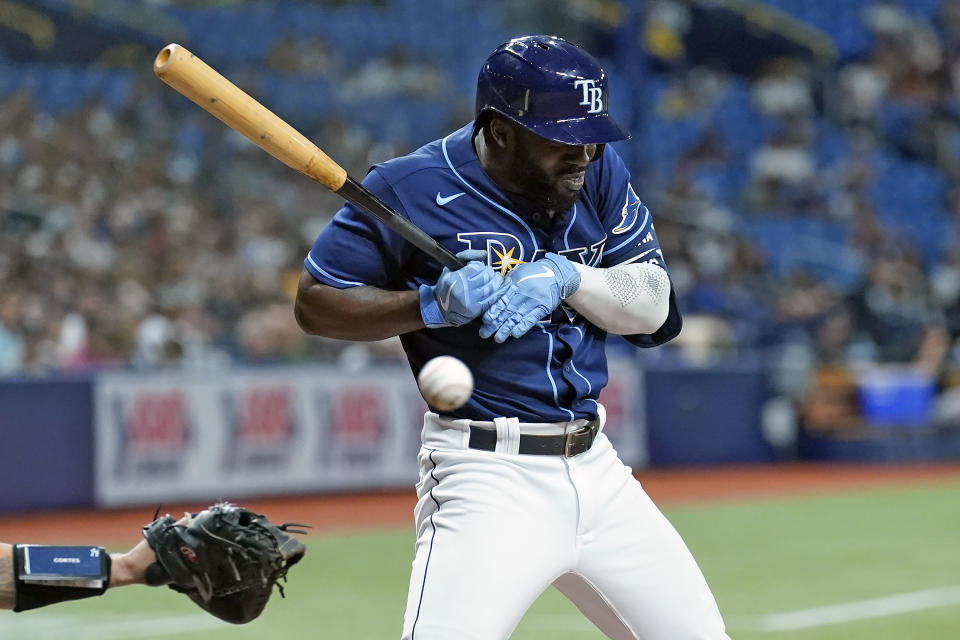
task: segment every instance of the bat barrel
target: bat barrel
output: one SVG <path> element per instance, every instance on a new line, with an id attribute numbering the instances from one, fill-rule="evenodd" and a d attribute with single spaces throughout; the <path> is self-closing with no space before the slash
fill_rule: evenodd
<path id="1" fill-rule="evenodd" d="M 186 49 L 178 44 L 169 44 L 160 51 L 154 62 L 154 72 L 161 80 L 292 168 L 319 182 L 334 192 L 342 187 L 347 177 L 346 171 L 303 135 Z"/>
<path id="2" fill-rule="evenodd" d="M 174 51 L 179 45 L 173 44 L 169 44 L 159 52 L 154 63 L 155 74 L 160 75 L 160 70 L 164 68 L 170 59 Z"/>
<path id="3" fill-rule="evenodd" d="M 409 221 L 397 214 L 360 184 L 349 178 L 345 170 L 299 132 L 225 78 L 185 48 L 177 44 L 169 44 L 160 51 L 154 61 L 154 73 L 167 84 L 284 163 L 337 193 L 376 218 L 445 266 L 457 269 L 465 263 Z"/>

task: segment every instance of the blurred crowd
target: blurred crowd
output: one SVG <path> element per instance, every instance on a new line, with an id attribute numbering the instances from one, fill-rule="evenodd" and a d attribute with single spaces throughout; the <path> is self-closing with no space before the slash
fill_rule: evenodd
<path id="1" fill-rule="evenodd" d="M 329 344 L 304 337 L 294 323 L 290 304 L 303 254 L 340 202 L 203 113 L 199 118 L 176 105 L 151 76 L 140 80 L 123 109 L 111 111 L 95 98 L 80 109 L 54 118 L 38 109 L 28 91 L 17 92 L 0 103 L 0 200 L 3 211 L 0 250 L 0 373 L 39 373 L 132 365 L 137 367 L 180 366 L 218 368 L 235 361 L 272 361 L 326 356 Z M 354 170 L 369 163 L 370 140 L 355 140 L 340 120 L 329 120 L 320 134 L 332 152 Z M 204 139 L 201 154 L 178 150 L 172 131 L 190 128 Z"/>
<path id="2" fill-rule="evenodd" d="M 787 354 L 791 364 L 912 363 L 939 377 L 960 363 L 960 242 L 954 232 L 960 213 L 960 0 L 945 0 L 931 20 L 919 19 L 900 3 L 875 2 L 859 15 L 874 39 L 865 54 L 829 64 L 797 57 L 771 59 L 748 78 L 674 57 L 658 77 L 664 88 L 646 108 L 648 126 L 705 121 L 694 140 L 669 158 L 645 151 L 643 133 L 635 130 L 637 191 L 649 202 L 688 325 L 674 350 L 696 363 L 752 351 Z M 39 107 L 29 89 L 8 93 L 0 103 L 0 374 L 33 374 L 124 366 L 218 368 L 236 362 L 268 362 L 342 358 L 345 363 L 397 355 L 394 342 L 363 349 L 303 335 L 294 323 L 291 305 L 302 257 L 340 202 L 166 89 L 151 76 L 143 76 L 120 108 L 110 108 L 95 96 L 74 110 L 52 116 Z M 414 48 L 392 50 L 357 69 L 345 68 L 322 37 L 282 36 L 257 71 L 304 80 L 338 77 L 337 89 L 358 100 L 416 95 L 451 101 L 442 59 L 420 57 Z M 371 163 L 409 151 L 427 140 L 384 141 L 356 123 L 346 111 L 294 123 L 359 177 Z M 607 55 L 627 13 L 620 2 L 577 3 L 604 9 L 581 19 L 583 37 L 605 43 Z M 663 20 L 682 31 L 687 2 L 659 0 L 647 3 L 645 20 Z M 716 116 L 737 85 L 746 98 L 740 130 L 731 133 Z M 813 221 L 781 248 L 765 242 L 758 230 L 797 219 Z M 888 177 L 917 166 L 916 199 L 906 198 Z M 459 99 L 436 135 L 469 117 L 469 100 Z M 800 389 L 810 376 L 783 385 Z M 786 249 L 805 258 L 785 262 Z"/>
<path id="3" fill-rule="evenodd" d="M 811 59 L 779 57 L 766 62 L 746 85 L 751 116 L 744 130 L 728 136 L 718 118 L 706 117 L 701 133 L 666 172 L 650 164 L 646 188 L 655 200 L 659 234 L 689 325 L 679 341 L 690 357 L 702 363 L 732 352 L 762 350 L 776 366 L 796 374 L 780 378 L 781 391 L 804 399 L 816 381 L 813 371 L 847 370 L 842 384 L 853 390 L 857 371 L 879 363 L 913 368 L 942 387 L 956 385 L 955 371 L 960 363 L 960 191 L 960 1 L 945 0 L 930 21 L 909 13 L 909 3 L 877 2 L 865 7 L 860 16 L 874 43 L 864 54 L 825 67 Z M 718 114 L 737 79 L 721 69 L 686 65 L 673 63 L 667 88 L 653 104 L 664 122 L 684 121 L 694 114 Z M 738 147 L 736 137 L 765 132 L 756 144 Z"/>

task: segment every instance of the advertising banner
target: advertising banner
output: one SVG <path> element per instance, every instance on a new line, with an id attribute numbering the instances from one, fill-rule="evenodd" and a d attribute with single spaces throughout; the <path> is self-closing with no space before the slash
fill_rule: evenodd
<path id="1" fill-rule="evenodd" d="M 98 378 L 95 391 L 96 493 L 98 505 L 109 506 L 176 500 L 236 499 L 250 495 L 414 485 L 416 478 L 415 452 L 420 423 L 410 424 L 419 395 L 406 366 L 379 367 L 374 375 L 347 375 L 332 366 L 241 369 L 212 376 L 176 373 L 136 374 L 107 374 Z"/>
<path id="2" fill-rule="evenodd" d="M 234 369 L 214 375 L 176 372 L 104 374 L 97 379 L 94 392 L 95 489 L 97 505 L 116 506 L 176 501 L 238 500 L 249 496 L 322 491 L 413 487 L 417 479 L 416 457 L 425 404 L 405 363 L 383 365 L 356 375 L 331 366 L 318 366 Z M 600 400 L 607 406 L 607 433 L 627 464 L 642 464 L 646 457 L 638 374 L 631 360 L 612 360 L 611 379 Z"/>

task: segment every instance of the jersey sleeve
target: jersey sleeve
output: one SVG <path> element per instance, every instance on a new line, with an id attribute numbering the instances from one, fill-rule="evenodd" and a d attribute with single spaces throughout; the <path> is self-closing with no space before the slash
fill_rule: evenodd
<path id="1" fill-rule="evenodd" d="M 607 236 L 599 267 L 608 267 L 639 262 L 648 262 L 663 268 L 669 274 L 655 229 L 651 212 L 637 195 L 630 181 L 630 174 L 619 155 L 609 145 L 605 148 L 598 182 L 597 211 Z M 671 285 L 669 311 L 667 319 L 660 329 L 652 334 L 639 334 L 623 337 L 638 347 L 652 347 L 665 343 L 678 335 L 682 327 L 682 319 L 676 300 L 675 293 Z"/>
<path id="2" fill-rule="evenodd" d="M 408 242 L 370 215 L 363 212 L 350 203 L 346 203 L 335 215 L 330 223 L 321 231 L 304 261 L 304 268 L 320 282 L 338 288 L 344 288 L 366 285 L 387 289 L 395 287 L 396 277 L 405 258 L 412 249 Z M 363 185 L 401 215 L 405 215 L 401 204 L 393 190 L 374 167 L 363 180 Z"/>

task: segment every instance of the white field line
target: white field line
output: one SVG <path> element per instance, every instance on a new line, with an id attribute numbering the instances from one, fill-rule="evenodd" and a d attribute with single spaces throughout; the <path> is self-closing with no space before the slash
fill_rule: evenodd
<path id="1" fill-rule="evenodd" d="M 30 638 L 34 640 L 57 640 L 68 637 L 72 640 L 124 640 L 136 638 L 159 637 L 185 632 L 222 627 L 226 628 L 230 626 L 207 614 L 198 614 L 152 617 L 148 614 L 136 615 L 127 614 L 115 615 L 104 614 L 53 616 L 47 616 L 37 612 L 28 612 L 0 616 L 0 638 Z"/>
<path id="2" fill-rule="evenodd" d="M 794 611 L 754 616 L 732 617 L 728 626 L 735 629 L 774 632 L 804 629 L 861 620 L 895 615 L 951 605 L 960 604 L 960 585 L 898 594 L 858 601 Z M 528 630 L 543 631 L 582 630 L 594 629 L 593 625 L 582 615 L 576 612 L 565 612 L 553 614 L 527 614 L 522 625 Z"/>
<path id="3" fill-rule="evenodd" d="M 737 627 L 762 631 L 781 631 L 796 630 L 842 623 L 859 620 L 889 616 L 956 604 L 960 604 L 960 585 L 898 594 L 858 601 L 787 612 L 769 614 L 740 619 Z"/>

